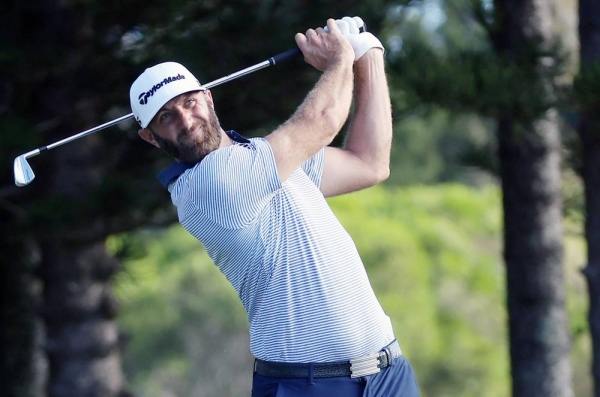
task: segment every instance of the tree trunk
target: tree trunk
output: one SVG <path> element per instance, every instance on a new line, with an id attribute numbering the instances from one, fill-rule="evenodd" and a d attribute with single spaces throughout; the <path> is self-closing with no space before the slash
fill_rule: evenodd
<path id="1" fill-rule="evenodd" d="M 579 132 L 582 147 L 581 160 L 581 169 L 585 190 L 585 233 L 588 249 L 587 258 L 588 262 L 584 272 L 587 280 L 589 293 L 589 321 L 593 350 L 593 359 L 592 368 L 595 396 L 600 397 L 600 117 L 596 114 L 600 101 L 599 92 L 592 92 L 592 102 L 583 103 L 582 116 Z M 600 75 L 592 71 L 600 69 L 600 3 L 593 0 L 581 0 L 579 12 L 579 30 L 581 54 L 581 73 L 591 72 L 596 79 L 600 79 Z"/>
<path id="2" fill-rule="evenodd" d="M 580 129 L 583 148 L 582 155 L 582 167 L 585 190 L 586 209 L 585 234 L 588 249 L 587 258 L 588 262 L 584 272 L 588 284 L 589 298 L 589 310 L 588 317 L 592 342 L 592 368 L 595 396 L 600 397 L 600 132 L 598 116 L 586 115 Z M 588 122 L 595 118 L 596 127 L 591 131 Z"/>
<path id="3" fill-rule="evenodd" d="M 42 271 L 44 282 L 44 316 L 47 328 L 47 353 L 50 364 L 50 374 L 48 390 L 48 397 L 112 397 L 125 396 L 123 375 L 121 370 L 120 335 L 114 320 L 116 313 L 116 304 L 109 282 L 110 277 L 117 269 L 118 262 L 107 254 L 103 243 L 88 244 L 82 247 L 69 246 L 62 240 L 55 238 L 48 238 L 41 244 L 44 254 Z"/>
<path id="4" fill-rule="evenodd" d="M 499 135 L 504 217 L 504 254 L 507 276 L 507 302 L 508 310 L 513 397 L 559 397 L 571 396 L 571 372 L 569 356 L 570 342 L 564 292 L 563 265 L 563 236 L 560 188 L 560 178 L 559 135 L 555 111 L 550 111 L 547 120 L 537 120 L 533 131 L 524 131 L 509 121 L 502 120 L 499 125 Z"/>
<path id="5" fill-rule="evenodd" d="M 96 196 L 111 158 L 106 146 L 97 135 L 66 148 L 57 149 L 44 157 L 45 167 L 36 167 L 38 178 L 35 188 L 44 191 L 37 197 L 48 201 L 29 206 L 29 211 L 37 217 L 35 235 L 40 248 L 40 274 L 43 285 L 42 315 L 46 326 L 46 350 L 49 366 L 49 372 L 46 392 L 48 397 L 118 397 L 126 394 L 120 360 L 119 335 L 115 320 L 116 308 L 110 287 L 110 278 L 118 267 L 118 262 L 108 255 L 104 247 L 104 240 L 109 232 L 110 215 L 106 214 L 107 208 L 114 206 L 120 197 L 107 195 L 103 200 Z M 94 125 L 102 118 L 100 103 L 90 92 L 90 87 L 82 83 L 89 79 L 101 79 L 90 72 L 109 49 L 96 43 L 104 38 L 95 8 L 48 0 L 33 0 L 22 14 L 39 23 L 33 23 L 35 33 L 31 35 L 40 54 L 36 68 L 38 79 L 35 90 L 39 102 L 35 102 L 36 120 L 42 120 L 36 127 L 43 133 L 45 142 L 49 143 L 84 129 L 82 125 Z"/>
<path id="6" fill-rule="evenodd" d="M 35 266 L 37 262 L 31 253 L 26 252 L 28 247 L 24 241 L 16 241 L 14 233 L 3 233 L 2 242 L 4 247 L 2 251 L 5 259 L 0 267 L 0 349 L 2 353 L 0 361 L 0 396 L 7 397 L 41 397 L 45 395 L 45 390 L 47 374 L 47 361 L 42 353 L 44 340 L 43 325 L 39 317 L 40 283 L 33 275 Z"/>
<path id="7" fill-rule="evenodd" d="M 511 110 L 499 117 L 498 132 L 500 165 L 503 193 L 504 227 L 504 255 L 507 277 L 507 298 L 513 397 L 567 397 L 573 395 L 571 380 L 569 323 L 566 311 L 563 266 L 563 239 L 560 158 L 561 145 L 557 112 L 551 108 L 536 120 L 515 120 Z M 498 52 L 535 71 L 546 100 L 551 104 L 555 96 L 550 68 L 558 62 L 551 54 L 556 42 L 553 29 L 555 7 L 552 1 L 542 2 L 531 0 L 497 0 L 496 4 L 500 22 L 495 44 Z M 526 57 L 533 51 L 547 51 L 546 56 Z"/>

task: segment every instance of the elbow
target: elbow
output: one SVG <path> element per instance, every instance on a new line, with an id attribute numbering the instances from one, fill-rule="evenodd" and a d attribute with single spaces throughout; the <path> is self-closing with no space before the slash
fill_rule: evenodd
<path id="1" fill-rule="evenodd" d="M 368 173 L 364 177 L 362 185 L 362 188 L 366 188 L 371 187 L 383 182 L 389 178 L 390 174 L 390 170 L 389 166 L 385 166 L 381 165 L 383 166 L 370 167 Z"/>
<path id="2" fill-rule="evenodd" d="M 379 184 L 379 183 L 383 182 L 389 178 L 390 174 L 390 169 L 389 165 L 384 165 L 386 166 L 381 166 L 377 168 L 377 169 L 373 174 L 374 179 L 373 180 L 373 185 Z"/>

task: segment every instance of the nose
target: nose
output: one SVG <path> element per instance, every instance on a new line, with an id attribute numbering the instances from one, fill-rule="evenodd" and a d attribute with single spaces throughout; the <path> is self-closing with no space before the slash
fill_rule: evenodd
<path id="1" fill-rule="evenodd" d="M 193 122 L 193 118 L 190 112 L 185 109 L 181 108 L 176 108 L 173 112 L 174 114 L 177 126 L 184 129 L 188 129 L 192 126 Z"/>

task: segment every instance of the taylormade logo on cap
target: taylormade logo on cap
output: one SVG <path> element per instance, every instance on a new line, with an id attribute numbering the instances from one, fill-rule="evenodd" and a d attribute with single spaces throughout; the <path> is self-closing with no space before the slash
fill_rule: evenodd
<path id="1" fill-rule="evenodd" d="M 175 62 L 165 62 L 147 69 L 135 80 L 130 89 L 130 104 L 135 118 L 142 128 L 146 128 L 156 114 L 161 108 L 166 103 L 177 96 L 187 92 L 205 90 L 191 72 L 182 65 Z"/>
<path id="2" fill-rule="evenodd" d="M 153 86 L 149 91 L 141 93 L 138 98 L 141 105 L 146 105 L 148 102 L 148 97 L 150 97 L 154 95 L 154 93 L 164 85 L 169 84 L 170 82 L 182 79 L 185 79 L 185 76 L 178 74 L 178 75 L 174 77 L 170 77 L 166 78 L 161 82 Z"/>

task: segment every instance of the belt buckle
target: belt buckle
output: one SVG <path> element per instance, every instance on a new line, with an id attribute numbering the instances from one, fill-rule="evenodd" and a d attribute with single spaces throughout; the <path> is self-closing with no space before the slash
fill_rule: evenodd
<path id="1" fill-rule="evenodd" d="M 380 366 L 379 353 L 373 353 L 371 355 L 351 360 L 350 359 L 350 364 L 351 378 L 356 378 L 374 374 L 381 372 Z"/>

